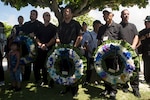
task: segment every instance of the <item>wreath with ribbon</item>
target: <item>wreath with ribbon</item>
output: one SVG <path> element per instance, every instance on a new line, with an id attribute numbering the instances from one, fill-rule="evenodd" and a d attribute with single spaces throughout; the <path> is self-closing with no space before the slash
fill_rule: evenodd
<path id="1" fill-rule="evenodd" d="M 138 57 L 135 51 L 132 49 L 130 44 L 124 41 L 118 40 L 108 40 L 104 42 L 103 43 L 103 44 L 99 46 L 95 52 L 94 61 L 94 65 L 97 73 L 100 77 L 103 80 L 107 82 L 112 84 L 123 83 L 123 84 L 130 80 L 131 76 L 135 75 L 134 74 L 135 69 L 136 71 L 136 66 L 138 62 Z M 112 60 L 113 58 L 114 60 L 114 61 Z M 117 61 L 116 63 L 114 62 Z"/>
<path id="2" fill-rule="evenodd" d="M 83 62 L 81 58 L 81 54 L 80 54 L 78 49 L 73 47 L 73 46 L 68 45 L 64 44 L 60 44 L 62 45 L 55 46 L 52 51 L 51 50 L 48 54 L 46 65 L 48 69 L 48 72 L 50 76 L 55 82 L 60 84 L 63 85 L 72 85 L 76 83 L 81 79 L 84 74 L 83 73 L 84 69 Z"/>
<path id="3" fill-rule="evenodd" d="M 34 39 L 31 37 L 27 35 L 20 35 L 16 37 L 14 41 L 19 42 L 21 46 L 21 50 L 22 48 L 21 53 L 22 55 L 21 56 L 20 63 L 23 64 L 28 64 L 32 62 L 36 59 L 37 53 L 37 45 Z"/>

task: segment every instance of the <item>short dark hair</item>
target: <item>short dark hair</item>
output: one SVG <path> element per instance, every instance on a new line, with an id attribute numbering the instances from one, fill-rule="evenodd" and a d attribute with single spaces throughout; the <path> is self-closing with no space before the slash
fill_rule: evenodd
<path id="1" fill-rule="evenodd" d="M 73 12 L 73 8 L 72 10 L 71 6 L 66 6 L 63 10 L 64 12 L 64 9 L 70 9 L 71 13 Z"/>
<path id="2" fill-rule="evenodd" d="M 36 14 L 37 17 L 38 15 L 38 14 L 37 10 L 31 10 L 31 12 L 35 12 Z"/>
<path id="3" fill-rule="evenodd" d="M 18 16 L 18 20 L 20 18 L 24 19 L 23 16 L 19 15 L 21 16 Z"/>
<path id="4" fill-rule="evenodd" d="M 88 23 L 84 22 L 83 21 L 82 26 L 87 25 L 87 24 Z"/>
<path id="5" fill-rule="evenodd" d="M 97 20 L 96 19 L 93 23 L 93 27 L 95 24 L 102 24 L 101 21 Z"/>
<path id="6" fill-rule="evenodd" d="M 0 27 L 4 27 L 4 25 L 1 21 L 0 23 Z"/>

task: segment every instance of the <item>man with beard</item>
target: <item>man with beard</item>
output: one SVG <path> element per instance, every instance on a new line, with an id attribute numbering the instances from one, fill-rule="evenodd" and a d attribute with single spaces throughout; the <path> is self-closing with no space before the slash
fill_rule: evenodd
<path id="1" fill-rule="evenodd" d="M 81 27 L 79 23 L 79 22 L 76 21 L 72 19 L 73 16 L 72 11 L 70 7 L 66 7 L 63 11 L 63 15 L 64 21 L 59 25 L 58 30 L 58 38 L 56 40 L 57 43 L 66 44 L 70 44 L 73 40 L 73 45 L 74 47 L 78 47 L 82 39 Z M 69 86 L 66 86 L 66 90 L 65 91 L 61 91 L 61 94 L 64 94 L 70 90 L 71 90 L 71 91 L 73 95 L 73 96 L 77 96 L 78 88 L 78 84 L 73 84 Z M 68 66 L 68 68 L 73 66 L 72 65 L 70 66 L 67 65 L 69 64 L 65 65 L 63 63 L 64 68 L 66 66 Z M 66 70 L 68 70 L 67 68 Z"/>
<path id="2" fill-rule="evenodd" d="M 28 35 L 32 37 L 35 37 L 37 33 L 42 25 L 42 23 L 41 22 L 37 20 L 38 14 L 39 13 L 35 10 L 32 10 L 30 13 L 30 21 L 24 23 L 23 28 L 23 33 Z M 30 78 L 31 70 L 31 63 L 26 65 L 25 64 L 25 69 L 23 77 L 23 80 L 27 80 L 27 82 Z M 23 55 L 25 55 L 27 52 L 27 47 L 26 49 L 24 44 L 22 47 L 23 47 L 22 50 Z M 38 80 L 34 80 L 37 82 L 38 82 Z"/>

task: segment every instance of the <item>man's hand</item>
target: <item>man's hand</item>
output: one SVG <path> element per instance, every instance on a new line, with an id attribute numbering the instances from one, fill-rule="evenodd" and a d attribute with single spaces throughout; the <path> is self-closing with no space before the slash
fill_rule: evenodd
<path id="1" fill-rule="evenodd" d="M 30 37 L 34 37 L 35 35 L 33 32 L 29 34 Z"/>
<path id="2" fill-rule="evenodd" d="M 56 43 L 59 44 L 60 43 L 60 39 L 56 39 Z"/>

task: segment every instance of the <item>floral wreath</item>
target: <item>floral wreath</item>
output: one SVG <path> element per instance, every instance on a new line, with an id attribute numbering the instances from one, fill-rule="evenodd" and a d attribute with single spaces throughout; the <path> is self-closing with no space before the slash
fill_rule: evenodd
<path id="1" fill-rule="evenodd" d="M 34 61 L 36 57 L 37 53 L 37 45 L 34 39 L 31 37 L 27 35 L 20 35 L 16 37 L 14 41 L 16 41 L 20 43 L 22 45 L 23 42 L 26 46 L 28 51 L 28 54 L 24 56 L 21 57 L 20 62 L 22 64 L 28 64 Z"/>
<path id="2" fill-rule="evenodd" d="M 58 45 L 58 46 L 53 48 L 53 50 L 48 53 L 48 57 L 47 60 L 46 65 L 48 69 L 48 72 L 50 76 L 55 82 L 60 84 L 63 85 L 72 85 L 80 80 L 83 75 L 84 68 L 82 58 L 81 60 L 81 56 L 77 48 L 74 48 L 73 46 L 61 44 L 62 45 Z M 67 75 L 67 72 L 64 71 L 64 72 L 60 70 L 59 63 L 62 59 L 61 60 L 61 56 L 64 56 L 63 53 L 64 52 L 67 51 L 68 53 L 69 62 L 71 62 L 74 67 L 73 73 L 71 75 Z M 61 67 L 63 67 L 62 65 Z"/>
<path id="3" fill-rule="evenodd" d="M 132 49 L 130 44 L 124 41 L 118 40 L 109 40 L 105 41 L 102 45 L 97 48 L 96 53 L 94 57 L 94 63 L 95 61 L 94 65 L 97 73 L 102 79 L 103 80 L 109 83 L 114 84 L 121 83 L 125 83 L 130 80 L 130 77 L 134 75 L 135 74 L 133 74 L 136 68 L 136 63 L 138 63 L 138 58 L 136 57 L 138 57 L 135 51 Z M 119 70 L 118 72 L 111 73 L 111 70 L 107 69 L 105 61 L 105 59 L 112 55 L 114 56 L 116 53 L 119 57 L 119 58 L 122 62 L 122 66 Z"/>

